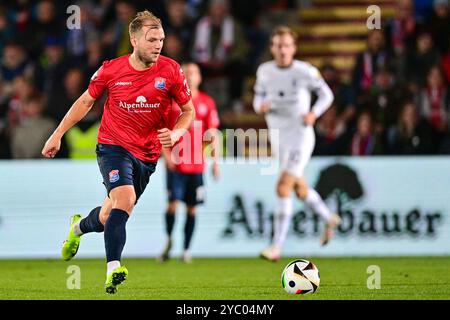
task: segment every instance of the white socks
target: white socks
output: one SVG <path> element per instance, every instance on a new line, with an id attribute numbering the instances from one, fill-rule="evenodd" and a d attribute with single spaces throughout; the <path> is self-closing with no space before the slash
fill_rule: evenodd
<path id="1" fill-rule="evenodd" d="M 286 239 L 289 229 L 290 223 L 293 213 L 293 204 L 292 200 L 289 196 L 288 198 L 278 198 L 278 206 L 274 218 L 274 230 L 273 245 L 281 249 Z"/>
<path id="2" fill-rule="evenodd" d="M 82 219 L 80 219 L 73 227 L 73 231 L 76 236 L 81 236 L 83 233 L 80 228 L 80 223 Z"/>
<path id="3" fill-rule="evenodd" d="M 112 272 L 112 271 L 121 266 L 120 261 L 116 260 L 108 262 L 107 263 L 107 275 L 111 274 Z"/>
<path id="4" fill-rule="evenodd" d="M 314 189 L 310 188 L 309 187 L 305 203 L 315 212 L 313 213 L 317 214 L 322 217 L 325 221 L 329 221 L 332 215 L 331 211 L 328 208 L 320 196 Z"/>

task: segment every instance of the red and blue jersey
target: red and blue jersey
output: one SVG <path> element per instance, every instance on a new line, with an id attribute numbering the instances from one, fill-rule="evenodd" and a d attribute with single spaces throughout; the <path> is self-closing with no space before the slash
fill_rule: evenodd
<path id="1" fill-rule="evenodd" d="M 186 173 L 190 174 L 203 172 L 205 167 L 205 159 L 203 150 L 205 143 L 211 143 L 210 138 L 204 135 L 208 129 L 215 129 L 219 127 L 219 119 L 214 100 L 205 93 L 199 91 L 196 96 L 191 98 L 195 108 L 196 116 L 188 131 L 172 149 L 172 158 L 175 163 L 175 171 L 182 173 Z M 169 128 L 173 127 L 180 113 L 180 109 L 177 104 L 174 104 L 171 113 L 169 123 Z"/>
<path id="2" fill-rule="evenodd" d="M 98 99 L 107 89 L 107 97 L 98 136 L 98 143 L 103 144 L 117 145 L 122 147 L 139 159 L 146 162 L 156 162 L 160 156 L 161 145 L 157 137 L 157 130 L 169 126 L 169 117 L 172 110 L 172 100 L 179 105 L 186 105 L 191 98 L 190 91 L 181 68 L 177 62 L 161 55 L 155 64 L 148 69 L 140 71 L 133 68 L 129 62 L 129 54 L 116 59 L 105 61 L 91 79 L 88 90 L 93 98 Z"/>

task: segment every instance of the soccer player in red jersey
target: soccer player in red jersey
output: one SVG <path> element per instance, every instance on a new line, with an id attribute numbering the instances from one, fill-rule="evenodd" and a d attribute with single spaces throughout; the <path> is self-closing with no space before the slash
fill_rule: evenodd
<path id="1" fill-rule="evenodd" d="M 217 128 L 219 127 L 219 120 L 214 100 L 199 89 L 202 80 L 200 69 L 196 63 L 186 63 L 182 65 L 192 96 L 192 100 L 195 108 L 196 117 L 188 131 L 172 149 L 164 149 L 163 154 L 166 161 L 167 173 L 168 204 L 165 215 L 167 239 L 166 247 L 158 260 L 163 261 L 168 260 L 172 244 L 171 236 L 175 220 L 176 209 L 179 201 L 185 202 L 187 211 L 184 229 L 184 249 L 182 257 L 182 261 L 190 264 L 191 260 L 189 249 L 195 225 L 196 207 L 204 201 L 203 173 L 205 169 L 204 142 L 211 141 L 213 161 L 212 172 L 215 179 L 219 177 Z M 177 119 L 179 112 L 176 108 L 172 114 L 171 119 Z"/>
<path id="2" fill-rule="evenodd" d="M 90 232 L 104 232 L 105 247 L 107 262 L 106 292 L 111 294 L 117 292 L 117 286 L 125 280 L 129 271 L 120 264 L 121 256 L 126 239 L 126 223 L 134 207 L 149 181 L 150 176 L 154 172 L 162 147 L 172 147 L 188 129 L 195 116 L 195 110 L 191 100 L 189 87 L 179 64 L 171 59 L 160 55 L 165 35 L 160 20 L 149 11 L 144 11 L 138 13 L 129 26 L 130 41 L 133 47 L 133 53 L 105 62 L 92 77 L 88 88 L 73 105 L 43 147 L 42 154 L 52 159 L 59 150 L 62 136 L 88 113 L 96 99 L 107 90 L 107 97 L 98 137 L 98 144 L 96 150 L 98 163 L 108 195 L 101 206 L 94 209 L 82 220 L 80 215 L 72 215 L 69 235 L 63 246 L 62 258 L 67 261 L 74 257 L 78 249 L 81 235 Z M 169 114 L 172 108 L 172 99 L 179 105 L 181 113 L 172 129 L 168 128 Z"/>

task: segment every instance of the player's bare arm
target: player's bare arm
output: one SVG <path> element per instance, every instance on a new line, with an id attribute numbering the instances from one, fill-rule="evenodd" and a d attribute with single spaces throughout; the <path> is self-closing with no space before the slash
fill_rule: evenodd
<path id="1" fill-rule="evenodd" d="M 264 114 L 265 114 L 269 111 L 270 107 L 270 103 L 267 101 L 263 101 L 265 102 L 262 102 L 259 109 L 259 113 Z"/>
<path id="2" fill-rule="evenodd" d="M 161 154 L 165 160 L 166 165 L 169 170 L 172 171 L 175 169 L 175 165 L 171 157 L 171 152 L 170 148 L 162 148 Z"/>
<path id="3" fill-rule="evenodd" d="M 304 124 L 307 126 L 313 126 L 315 123 L 317 119 L 317 117 L 315 113 L 313 112 L 308 112 L 303 118 Z"/>
<path id="4" fill-rule="evenodd" d="M 195 109 L 191 99 L 187 104 L 180 106 L 182 112 L 177 121 L 173 129 L 171 130 L 167 128 L 163 128 L 158 130 L 158 134 L 157 136 L 162 146 L 166 148 L 172 147 L 187 131 L 191 125 L 192 122 L 195 118 Z"/>
<path id="5" fill-rule="evenodd" d="M 220 176 L 219 161 L 219 147 L 218 129 L 213 129 L 215 130 L 211 130 L 212 137 L 211 138 L 213 150 L 212 151 L 212 156 L 213 160 L 212 171 L 213 176 L 216 181 L 218 180 Z"/>
<path id="6" fill-rule="evenodd" d="M 42 155 L 48 158 L 52 158 L 56 155 L 60 148 L 61 144 L 61 139 L 66 132 L 82 119 L 86 116 L 86 115 L 91 109 L 95 101 L 95 100 L 89 93 L 87 89 L 74 103 L 58 126 L 53 133 L 46 142 L 42 150 Z"/>

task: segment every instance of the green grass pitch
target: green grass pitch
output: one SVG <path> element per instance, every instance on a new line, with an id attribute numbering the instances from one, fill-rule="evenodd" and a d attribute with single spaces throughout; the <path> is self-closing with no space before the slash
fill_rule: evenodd
<path id="1" fill-rule="evenodd" d="M 67 262 L 52 260 L 0 260 L 0 299 L 175 299 L 210 299 L 214 300 L 241 299 L 273 300 L 280 299 L 450 299 L 450 257 L 360 258 L 319 258 L 303 257 L 314 262 L 320 270 L 321 282 L 317 292 L 311 295 L 288 295 L 281 287 L 281 273 L 286 264 L 295 258 L 286 258 L 276 263 L 269 262 L 254 258 L 195 259 L 193 264 L 185 265 L 175 258 L 163 264 L 157 262 L 153 259 L 124 259 L 123 263 L 129 270 L 129 278 L 119 289 L 117 294 L 112 296 L 104 294 L 105 266 L 104 260 L 77 259 Z M 381 268 L 381 289 L 367 289 L 367 267 L 375 264 Z M 67 289 L 68 274 L 66 269 L 71 265 L 78 265 L 81 271 L 81 289 Z"/>

